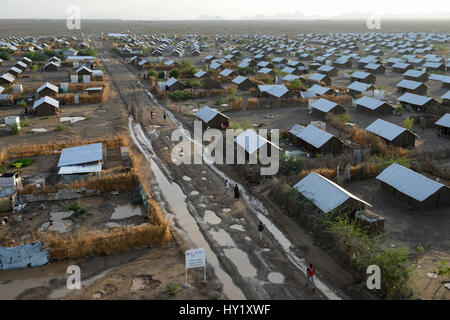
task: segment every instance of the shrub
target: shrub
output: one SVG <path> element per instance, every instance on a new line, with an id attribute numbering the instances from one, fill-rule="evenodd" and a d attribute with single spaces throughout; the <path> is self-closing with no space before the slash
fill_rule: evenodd
<path id="1" fill-rule="evenodd" d="M 179 73 L 179 69 L 175 68 L 174 68 L 169 72 L 171 73 L 169 73 L 171 77 L 177 78 L 178 77 L 180 72 Z"/>
<path id="2" fill-rule="evenodd" d="M 152 69 L 151 69 L 147 71 L 148 76 L 151 77 L 157 78 L 158 76 L 158 72 L 156 70 Z"/>
<path id="3" fill-rule="evenodd" d="M 177 102 L 179 101 L 188 100 L 190 97 L 189 93 L 184 91 L 177 91 L 169 93 L 169 98 L 173 101 Z"/>
<path id="4" fill-rule="evenodd" d="M 414 118 L 409 117 L 405 119 L 402 123 L 402 124 L 405 128 L 409 130 L 410 129 L 413 127 L 414 122 Z"/>
<path id="5" fill-rule="evenodd" d="M 25 158 L 23 159 L 19 159 L 14 161 L 10 164 L 10 168 L 14 168 L 18 169 L 29 166 L 30 165 L 34 163 L 34 161 L 33 159 L 29 159 Z"/>
<path id="6" fill-rule="evenodd" d="M 16 125 L 9 125 L 10 130 L 11 134 L 16 135 L 18 135 L 20 132 L 20 130 L 18 126 Z"/>
<path id="7" fill-rule="evenodd" d="M 76 215 L 80 215 L 85 213 L 87 212 L 87 208 L 81 205 L 81 203 L 80 199 L 78 199 L 70 206 L 65 209 L 69 210 L 74 211 Z"/>
<path id="8" fill-rule="evenodd" d="M 67 125 L 63 124 L 58 124 L 56 127 L 56 131 L 60 132 L 65 131 L 68 129 Z"/>
<path id="9" fill-rule="evenodd" d="M 78 56 L 92 56 L 97 57 L 98 55 L 98 51 L 91 48 L 86 48 L 88 49 L 80 50 L 78 52 Z"/>

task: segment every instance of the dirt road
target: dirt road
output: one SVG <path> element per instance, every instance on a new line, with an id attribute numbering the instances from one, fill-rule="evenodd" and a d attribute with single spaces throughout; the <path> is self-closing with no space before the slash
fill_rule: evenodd
<path id="1" fill-rule="evenodd" d="M 207 248 L 207 261 L 215 275 L 223 285 L 225 295 L 230 299 L 239 299 L 244 297 L 248 299 L 335 299 L 349 298 L 345 294 L 332 287 L 319 271 L 316 281 L 316 289 L 306 283 L 305 269 L 307 261 L 294 250 L 290 238 L 272 222 L 271 213 L 264 204 L 241 188 L 243 196 L 241 200 L 236 200 L 225 195 L 224 181 L 225 177 L 234 185 L 234 181 L 212 165 L 176 165 L 171 161 L 170 153 L 174 143 L 170 138 L 173 130 L 182 128 L 187 136 L 190 132 L 184 128 L 183 124 L 174 114 L 152 96 L 149 91 L 137 84 L 137 71 L 125 63 L 122 58 L 114 56 L 106 46 L 100 45 L 100 57 L 112 79 L 113 89 L 117 91 L 131 115 L 129 126 L 131 136 L 137 146 L 144 155 L 152 168 L 154 188 L 164 201 L 166 209 L 175 229 L 194 246 Z M 266 227 L 262 242 L 259 238 L 257 226 L 260 219 Z M 167 121 L 162 118 L 163 111 L 168 115 Z M 150 118 L 150 111 L 154 112 L 154 118 Z"/>

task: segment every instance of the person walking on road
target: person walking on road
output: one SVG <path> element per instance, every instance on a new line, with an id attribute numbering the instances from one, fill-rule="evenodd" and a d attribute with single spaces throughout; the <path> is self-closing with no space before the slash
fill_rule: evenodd
<path id="1" fill-rule="evenodd" d="M 264 230 L 264 226 L 260 220 L 258 227 L 259 237 L 260 235 L 260 239 L 262 242 L 262 235 Z"/>
<path id="2" fill-rule="evenodd" d="M 315 271 L 314 267 L 312 263 L 310 263 L 307 269 L 307 271 L 308 281 L 312 283 L 314 286 L 314 277 Z"/>
<path id="3" fill-rule="evenodd" d="M 236 184 L 234 188 L 234 191 L 235 199 L 239 200 L 240 196 L 240 191 L 238 185 Z"/>
<path id="4" fill-rule="evenodd" d="M 225 182 L 225 195 L 228 196 L 230 195 L 229 183 L 227 179 Z"/>
<path id="5" fill-rule="evenodd" d="M 167 115 L 164 113 L 163 118 L 165 122 L 167 118 Z"/>

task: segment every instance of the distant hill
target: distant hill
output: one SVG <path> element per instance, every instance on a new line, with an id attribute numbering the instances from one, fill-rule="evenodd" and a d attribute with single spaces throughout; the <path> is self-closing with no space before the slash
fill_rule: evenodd
<path id="1" fill-rule="evenodd" d="M 245 17 L 240 19 L 247 20 L 365 20 L 373 15 L 373 13 L 361 12 L 350 12 L 338 15 L 332 17 L 328 17 L 317 15 L 307 15 L 299 11 L 292 13 L 277 13 L 273 15 L 267 15 L 259 14 L 252 17 Z M 392 20 L 407 19 L 415 20 L 418 19 L 426 20 L 441 19 L 450 19 L 450 12 L 435 12 L 437 13 L 425 14 L 380 14 L 381 18 Z"/>

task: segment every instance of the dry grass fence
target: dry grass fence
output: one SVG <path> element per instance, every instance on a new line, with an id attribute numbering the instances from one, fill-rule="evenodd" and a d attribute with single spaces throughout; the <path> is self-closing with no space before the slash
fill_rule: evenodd
<path id="1" fill-rule="evenodd" d="M 79 258 L 98 255 L 111 255 L 126 251 L 134 248 L 145 247 L 151 245 L 162 245 L 166 243 L 170 240 L 170 235 L 165 225 L 142 224 L 137 226 L 132 227 L 116 228 L 108 231 L 104 230 L 99 230 L 88 232 L 80 232 L 76 235 L 71 235 L 68 237 L 64 237 L 57 233 L 39 234 L 36 240 L 44 242 L 48 247 L 50 251 L 50 255 L 53 260 L 61 260 L 71 258 Z"/>

